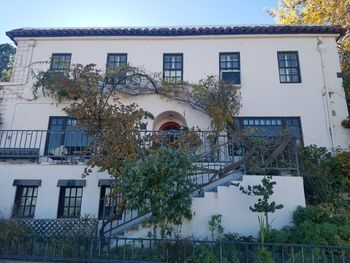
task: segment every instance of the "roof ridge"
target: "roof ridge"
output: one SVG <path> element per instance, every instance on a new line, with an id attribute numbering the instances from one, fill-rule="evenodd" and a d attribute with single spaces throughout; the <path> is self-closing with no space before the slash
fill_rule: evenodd
<path id="1" fill-rule="evenodd" d="M 295 25 L 274 24 L 270 25 L 231 25 L 191 26 L 161 27 L 89 27 L 71 28 L 67 27 L 61 28 L 22 28 L 16 29 L 6 32 L 6 35 L 10 37 L 11 40 L 15 42 L 15 38 L 20 37 L 32 37 L 36 38 L 41 37 L 62 37 L 85 36 L 165 36 L 187 36 L 210 35 L 243 35 L 266 34 L 334 34 L 341 35 L 345 33 L 345 29 L 339 26 L 327 25 Z"/>

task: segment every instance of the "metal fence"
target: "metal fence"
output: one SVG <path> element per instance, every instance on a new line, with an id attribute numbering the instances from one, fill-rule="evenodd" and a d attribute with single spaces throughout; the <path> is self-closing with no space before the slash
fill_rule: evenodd
<path id="1" fill-rule="evenodd" d="M 41 260 L 67 262 L 75 261 L 80 262 L 178 262 L 210 262 L 214 263 L 233 262 L 243 262 L 247 263 L 254 262 L 303 262 L 333 262 L 331 263 L 340 262 L 345 263 L 350 261 L 350 247 L 311 245 L 264 243 L 239 242 L 231 241 L 208 241 L 186 240 L 144 239 L 122 238 L 103 239 L 93 238 L 57 238 L 29 236 L 24 237 L 9 239 L 5 241 L 0 239 L 0 259 L 14 259 Z"/>

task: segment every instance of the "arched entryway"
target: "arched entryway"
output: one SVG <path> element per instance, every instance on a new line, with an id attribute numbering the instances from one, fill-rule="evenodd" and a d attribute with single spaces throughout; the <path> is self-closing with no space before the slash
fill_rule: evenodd
<path id="1" fill-rule="evenodd" d="M 181 125 L 179 123 L 172 121 L 168 121 L 170 122 L 167 122 L 161 125 L 162 126 L 158 129 L 161 131 L 179 130 L 181 129 Z"/>
<path id="2" fill-rule="evenodd" d="M 187 127 L 187 123 L 183 115 L 175 111 L 166 111 L 161 113 L 156 116 L 153 122 L 153 130 L 158 131 L 181 130 Z"/>

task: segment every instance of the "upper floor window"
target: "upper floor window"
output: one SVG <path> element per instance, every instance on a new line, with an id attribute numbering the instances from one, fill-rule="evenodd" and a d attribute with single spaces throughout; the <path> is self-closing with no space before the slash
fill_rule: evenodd
<path id="1" fill-rule="evenodd" d="M 58 211 L 58 218 L 76 218 L 80 217 L 80 215 L 82 199 L 83 188 L 81 187 L 63 187 L 63 185 L 60 189 L 60 193 Z"/>
<path id="2" fill-rule="evenodd" d="M 71 58 L 71 54 L 53 53 L 51 59 L 51 70 L 54 71 L 68 71 L 70 67 Z"/>
<path id="3" fill-rule="evenodd" d="M 233 53 L 221 53 L 220 52 L 219 57 L 220 79 L 225 83 L 234 84 L 241 84 L 240 69 L 240 53 L 236 52 L 231 52 Z"/>
<path id="4" fill-rule="evenodd" d="M 163 57 L 163 80 L 168 83 L 181 83 L 183 80 L 183 54 L 164 54 Z"/>
<path id="5" fill-rule="evenodd" d="M 125 66 L 127 63 L 127 54 L 122 53 L 120 53 L 115 54 L 108 54 L 107 57 L 107 69 L 113 69 L 121 66 Z"/>
<path id="6" fill-rule="evenodd" d="M 17 188 L 16 192 L 14 208 L 13 213 L 13 217 L 24 218 L 33 218 L 34 216 L 37 198 L 38 188 L 38 186 L 30 186 L 18 185 Z"/>
<path id="7" fill-rule="evenodd" d="M 279 73 L 280 83 L 301 83 L 300 67 L 299 63 L 298 52 L 294 51 L 282 51 L 284 52 L 279 52 L 277 53 L 278 59 Z"/>
<path id="8" fill-rule="evenodd" d="M 122 67 L 127 65 L 127 54 L 123 53 L 112 53 L 107 55 L 107 63 L 106 68 L 107 66 L 107 73 L 109 73 L 110 80 L 109 81 L 110 84 L 116 83 L 121 84 L 125 84 L 126 82 L 126 72 L 124 71 L 116 72 L 115 70 L 113 73 L 113 70 L 118 69 L 116 68 Z"/>

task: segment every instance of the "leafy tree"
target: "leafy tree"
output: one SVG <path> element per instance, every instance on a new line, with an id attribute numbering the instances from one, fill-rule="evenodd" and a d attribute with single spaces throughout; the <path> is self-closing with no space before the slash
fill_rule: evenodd
<path id="1" fill-rule="evenodd" d="M 117 98 L 121 96 L 135 96 L 155 94 L 162 98 L 173 100 L 209 115 L 212 119 L 212 126 L 215 131 L 222 131 L 226 129 L 228 123 L 233 123 L 234 116 L 239 112 L 241 106 L 239 89 L 233 84 L 224 83 L 213 76 L 209 76 L 205 79 L 201 80 L 197 83 L 189 83 L 185 82 L 178 84 L 165 83 L 155 74 L 148 73 L 139 68 L 130 66 L 124 66 L 111 70 L 104 74 L 93 64 L 86 65 L 76 64 L 67 72 L 62 72 L 40 71 L 35 74 L 36 81 L 33 86 L 33 91 L 34 99 L 41 95 L 51 97 L 59 103 L 63 100 L 78 100 L 90 95 L 101 97 L 106 101 L 101 106 L 107 105 L 109 97 Z"/>
<path id="2" fill-rule="evenodd" d="M 9 81 L 11 73 L 12 65 L 14 57 L 16 50 L 16 48 L 9 44 L 0 44 L 0 81 Z"/>
<path id="3" fill-rule="evenodd" d="M 215 214 L 217 215 L 212 215 L 211 219 L 208 223 L 209 230 L 211 233 L 212 240 L 221 239 L 224 229 L 222 225 L 222 215 L 220 214 Z"/>
<path id="4" fill-rule="evenodd" d="M 272 181 L 272 176 L 264 176 L 259 185 L 254 185 L 250 186 L 249 184 L 247 188 L 241 186 L 239 187 L 240 191 L 248 196 L 252 195 L 260 197 L 254 205 L 248 208 L 253 212 L 263 213 L 265 218 L 266 230 L 270 227 L 268 213 L 274 213 L 275 211 L 283 208 L 283 204 L 278 204 L 274 201 L 269 201 L 274 192 L 273 188 L 276 183 L 275 181 Z M 239 186 L 239 184 L 234 184 L 235 186 Z"/>
<path id="5" fill-rule="evenodd" d="M 136 209 L 142 213 L 152 212 L 152 217 L 151 221 L 153 225 L 160 228 L 162 237 L 171 234 L 172 225 L 181 225 L 183 218 L 190 220 L 192 216 L 190 207 L 191 201 L 190 195 L 196 188 L 190 177 L 195 168 L 192 157 L 189 152 L 185 152 L 179 149 L 175 149 L 167 147 L 163 147 L 147 155 L 142 155 L 134 161 L 126 161 L 123 166 L 124 167 L 121 178 L 116 186 L 116 190 L 122 193 L 126 203 L 127 209 L 131 210 Z M 153 234 L 156 235 L 156 230 Z"/>
<path id="6" fill-rule="evenodd" d="M 240 107 L 240 95 L 238 89 L 233 85 L 226 85 L 212 77 L 194 84 L 184 83 L 176 85 L 162 82 L 155 74 L 149 74 L 138 68 L 127 66 L 117 68 L 104 74 L 93 63 L 85 66 L 78 64 L 72 66 L 70 70 L 66 72 L 39 71 L 35 74 L 36 80 L 33 87 L 33 94 L 35 98 L 42 96 L 48 96 L 58 103 L 69 100 L 70 104 L 65 110 L 69 116 L 76 118 L 79 126 L 84 128 L 91 138 L 86 151 L 92 154 L 83 176 L 90 175 L 93 166 L 107 172 L 118 181 L 114 194 L 121 194 L 125 201 L 118 204 L 115 214 L 106 220 L 99 231 L 101 236 L 104 232 L 104 227 L 110 222 L 120 217 L 125 208 L 130 209 L 138 209 L 142 212 L 151 211 L 153 224 L 160 227 L 163 236 L 171 224 L 180 225 L 183 218 L 190 218 L 190 193 L 195 189 L 189 177 L 193 168 L 193 152 L 202 143 L 194 131 L 188 130 L 185 135 L 168 142 L 168 148 L 164 148 L 160 136 L 140 136 L 139 129 L 142 119 L 148 117 L 153 118 L 151 114 L 139 108 L 135 104 L 125 105 L 118 100 L 122 96 L 135 96 L 149 94 L 154 94 L 166 99 L 170 99 L 186 105 L 213 117 L 213 127 L 218 131 L 223 130 L 228 122 L 233 122 L 233 115 L 237 113 Z M 222 104 L 215 104 L 221 98 Z"/>
<path id="7" fill-rule="evenodd" d="M 301 176 L 304 177 L 304 184 L 306 199 L 309 204 L 313 204 L 328 203 L 337 204 L 340 198 L 339 194 L 342 190 L 342 172 L 339 166 L 335 162 L 333 155 L 324 147 L 318 147 L 315 145 L 310 145 L 299 150 Z"/>
<path id="8" fill-rule="evenodd" d="M 350 243 L 350 218 L 349 207 L 344 207 L 335 211 L 331 205 L 320 205 L 320 206 L 298 207 L 293 214 L 293 226 L 287 226 L 279 230 L 271 230 L 267 238 L 267 242 L 285 243 L 314 244 L 331 245 L 348 246 Z"/>
<path id="9" fill-rule="evenodd" d="M 342 191 L 345 191 L 350 192 L 350 152 L 345 151 L 343 152 L 339 152 L 334 158 L 334 162 L 338 169 L 339 168 L 341 170 L 342 174 L 341 183 L 342 187 Z"/>

